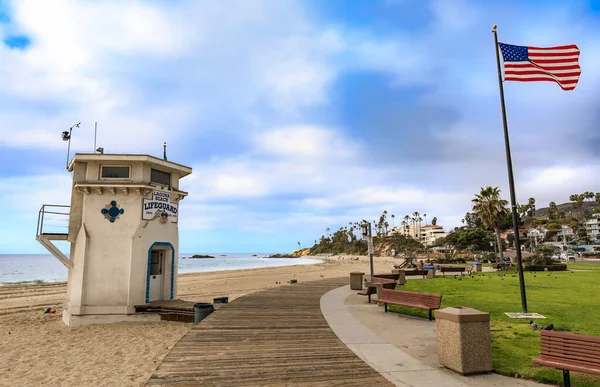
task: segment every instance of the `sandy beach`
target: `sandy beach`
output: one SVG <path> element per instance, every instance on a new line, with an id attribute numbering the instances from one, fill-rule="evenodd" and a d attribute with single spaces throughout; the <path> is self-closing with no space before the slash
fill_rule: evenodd
<path id="1" fill-rule="evenodd" d="M 66 290 L 66 283 L 53 284 L 0 286 L 0 359 L 0 386 L 142 386 L 175 343 L 191 328 L 193 324 L 176 322 L 136 323 L 122 323 L 68 328 L 61 321 L 62 305 Z M 327 278 L 346 276 L 353 271 L 369 272 L 369 259 L 364 256 L 336 256 L 327 258 L 323 264 L 186 274 L 178 275 L 178 298 L 196 302 L 212 302 L 213 297 L 228 296 L 230 301 L 245 294 L 277 286 L 288 286 L 289 279 L 295 279 L 299 282 Z M 387 257 L 375 257 L 375 273 L 389 273 L 395 263 L 402 261 Z M 56 314 L 41 314 L 46 307 L 56 308 Z"/>

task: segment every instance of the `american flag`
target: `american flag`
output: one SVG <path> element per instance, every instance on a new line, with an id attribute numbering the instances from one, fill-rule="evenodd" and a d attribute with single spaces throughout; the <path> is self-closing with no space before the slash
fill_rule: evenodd
<path id="1" fill-rule="evenodd" d="M 506 81 L 519 81 L 523 82 L 540 81 L 552 81 L 558 83 L 563 90 L 572 90 L 576 87 L 581 71 L 578 61 L 580 52 L 576 45 L 569 45 L 543 48 L 537 47 L 518 46 L 503 43 L 499 43 L 504 62 L 504 72 Z"/>

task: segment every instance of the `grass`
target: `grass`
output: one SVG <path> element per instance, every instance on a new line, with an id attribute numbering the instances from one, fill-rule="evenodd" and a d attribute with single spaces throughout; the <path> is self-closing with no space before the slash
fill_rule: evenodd
<path id="1" fill-rule="evenodd" d="M 430 293 L 442 294 L 442 308 L 453 306 L 464 306 L 490 313 L 491 323 L 493 365 L 495 372 L 505 375 L 520 377 L 546 383 L 562 384 L 562 371 L 532 364 L 531 360 L 539 355 L 540 333 L 530 327 L 528 319 L 511 319 L 503 313 L 508 312 L 521 312 L 521 304 L 518 278 L 513 270 L 500 272 L 474 273 L 473 277 L 464 276 L 461 281 L 449 275 L 431 280 L 409 281 L 400 289 Z M 543 326 L 553 323 L 556 330 L 600 336 L 600 300 L 595 293 L 600 281 L 600 265 L 586 264 L 569 264 L 570 269 L 593 270 L 589 272 L 525 272 L 525 281 L 529 311 L 543 314 L 547 318 L 534 320 L 538 324 Z M 590 387 L 600 385 L 600 377 L 573 372 L 571 377 L 573 385 Z M 391 306 L 389 310 L 427 318 L 427 311 L 395 306 Z"/>
<path id="2" fill-rule="evenodd" d="M 569 263 L 568 265 L 568 269 L 575 270 L 581 270 L 596 271 L 600 271 L 600 264 L 595 264 L 575 263 Z"/>

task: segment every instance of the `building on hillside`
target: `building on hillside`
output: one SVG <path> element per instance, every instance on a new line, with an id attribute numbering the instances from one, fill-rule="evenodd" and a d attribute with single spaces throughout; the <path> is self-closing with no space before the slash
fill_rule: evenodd
<path id="1" fill-rule="evenodd" d="M 417 224 L 407 224 L 405 225 L 396 227 L 390 230 L 387 235 L 391 236 L 392 235 L 400 235 L 413 237 L 414 239 L 418 240 L 419 238 L 420 233 L 421 229 L 421 225 Z"/>
<path id="2" fill-rule="evenodd" d="M 387 235 L 401 235 L 413 238 L 421 243 L 425 246 L 434 246 L 435 241 L 447 235 L 442 226 L 436 225 L 428 225 L 422 226 L 418 224 L 408 224 L 408 225 L 396 227 L 391 230 Z"/>
<path id="3" fill-rule="evenodd" d="M 589 218 L 586 222 L 586 234 L 588 239 L 593 242 L 597 242 L 600 241 L 599 224 L 600 213 L 595 213 L 597 214 L 592 214 L 592 218 Z"/>
<path id="4" fill-rule="evenodd" d="M 565 224 L 561 224 L 561 228 L 557 236 L 557 240 L 560 239 L 560 241 L 568 242 L 573 239 L 575 235 L 573 230 L 569 225 Z"/>
<path id="5" fill-rule="evenodd" d="M 538 246 L 538 244 L 543 242 L 545 238 L 545 235 L 547 230 L 543 227 L 539 227 L 535 228 L 528 228 L 526 231 L 526 238 L 530 241 L 530 245 L 534 246 Z"/>
<path id="6" fill-rule="evenodd" d="M 441 226 L 437 225 L 425 225 L 420 230 L 420 237 L 419 241 L 425 246 L 433 246 L 437 240 L 446 236 L 447 234 Z"/>
<path id="7" fill-rule="evenodd" d="M 514 230 L 511 229 L 500 234 L 500 238 L 502 239 L 504 244 L 508 246 L 512 244 L 513 243 L 509 241 L 509 235 L 514 235 Z M 519 235 L 520 241 L 524 241 L 526 238 L 527 229 L 519 229 Z"/>

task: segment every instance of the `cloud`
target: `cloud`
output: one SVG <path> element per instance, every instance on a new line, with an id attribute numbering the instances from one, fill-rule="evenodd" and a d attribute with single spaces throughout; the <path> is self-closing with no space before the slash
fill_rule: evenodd
<path id="1" fill-rule="evenodd" d="M 98 143 L 107 152 L 162 154 L 162 141 L 168 141 L 169 159 L 193 166 L 195 172 L 181 182 L 190 195 L 181 204 L 182 245 L 230 246 L 223 234 L 245 246 L 270 243 L 279 247 L 316 238 L 328 227 L 335 228 L 352 221 L 375 218 L 385 209 L 397 215 L 417 211 L 435 216 L 448 229 L 459 224 L 480 186 L 499 186 L 508 199 L 506 165 L 491 24 L 499 24 L 500 40 L 515 44 L 544 46 L 576 42 L 581 50 L 582 77 L 576 90 L 567 94 L 551 83 L 504 83 L 518 198 L 562 202 L 578 190 L 594 190 L 600 140 L 596 130 L 600 121 L 595 102 L 600 96 L 600 45 L 588 31 L 598 25 L 598 17 L 575 5 L 550 4 L 541 9 L 534 3 L 510 2 L 482 7 L 475 1 L 375 1 L 341 9 L 339 2 L 315 2 L 254 0 L 153 2 L 117 1 L 90 2 L 60 0 L 51 4 L 38 1 L 12 1 L 8 20 L 0 23 L 0 41 L 16 36 L 26 37 L 31 43 L 19 51 L 0 44 L 0 149 L 4 166 L 19 158 L 19 167 L 2 169 L 18 176 L 8 180 L 0 171 L 0 186 L 20 213 L 14 226 L 4 224 L 14 238 L 17 232 L 27 233 L 41 203 L 68 197 L 70 184 L 62 173 L 65 143 L 60 140 L 60 132 L 82 120 L 81 128 L 73 130 L 72 151 L 92 151 L 95 120 L 99 122 Z"/>

